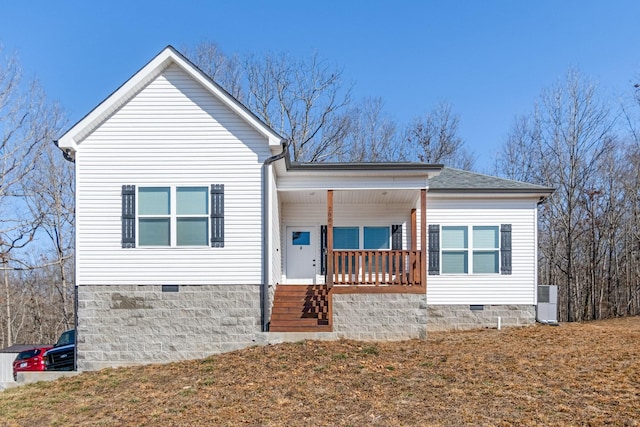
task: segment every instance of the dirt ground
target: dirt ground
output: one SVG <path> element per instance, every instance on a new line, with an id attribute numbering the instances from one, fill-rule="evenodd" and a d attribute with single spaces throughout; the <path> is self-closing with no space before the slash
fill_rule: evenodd
<path id="1" fill-rule="evenodd" d="M 13 426 L 227 426 L 243 425 L 284 426 L 440 425 L 509 426 L 538 425 L 543 426 L 588 425 L 640 426 L 640 317 L 587 323 L 465 332 L 431 333 L 427 340 L 376 343 L 347 341 L 327 342 L 311 341 L 253 348 L 194 361 L 106 370 L 8 390 L 0 393 L 0 425 Z"/>

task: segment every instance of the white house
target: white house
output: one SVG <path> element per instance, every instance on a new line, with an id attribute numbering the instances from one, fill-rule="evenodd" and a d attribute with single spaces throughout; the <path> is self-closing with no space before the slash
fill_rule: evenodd
<path id="1" fill-rule="evenodd" d="M 553 189 L 429 164 L 413 163 L 306 164 L 290 163 L 283 139 L 172 47 L 166 48 L 55 142 L 76 168 L 76 256 L 78 367 L 83 370 L 145 362 L 197 358 L 266 341 L 283 332 L 301 332 L 357 339 L 400 339 L 426 336 L 427 330 L 494 326 L 499 315 L 504 325 L 533 324 L 536 304 L 537 206 Z"/>

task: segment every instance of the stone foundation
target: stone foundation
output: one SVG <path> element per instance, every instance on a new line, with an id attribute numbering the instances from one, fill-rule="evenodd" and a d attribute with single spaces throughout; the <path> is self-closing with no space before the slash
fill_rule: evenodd
<path id="1" fill-rule="evenodd" d="M 338 337 L 359 340 L 399 340 L 416 338 L 425 339 L 427 332 L 427 307 L 425 295 L 417 294 L 334 294 L 333 299 L 333 331 Z"/>
<path id="2" fill-rule="evenodd" d="M 465 330 L 483 328 L 496 328 L 498 323 L 498 317 L 500 317 L 501 327 L 520 326 L 527 326 L 535 324 L 535 305 L 485 305 L 481 306 L 459 305 L 429 305 L 427 310 L 428 314 L 428 320 L 427 327 L 428 331 Z M 472 307 L 477 308 L 472 311 Z"/>
<path id="3" fill-rule="evenodd" d="M 129 286 L 78 286 L 78 369 L 85 371 L 117 366 L 202 358 L 212 354 L 231 351 L 253 345 L 261 329 L 259 285 L 216 285 L 180 286 L 162 290 L 162 286 L 148 285 L 137 285 Z"/>

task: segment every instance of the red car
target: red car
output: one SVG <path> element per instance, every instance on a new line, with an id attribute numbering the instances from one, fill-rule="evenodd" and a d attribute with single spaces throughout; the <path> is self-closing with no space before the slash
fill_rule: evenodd
<path id="1" fill-rule="evenodd" d="M 19 353 L 13 363 L 13 372 L 14 380 L 17 379 L 17 372 L 26 371 L 41 371 L 45 370 L 45 364 L 43 356 L 45 352 L 54 347 L 50 346 L 41 346 L 26 350 Z"/>

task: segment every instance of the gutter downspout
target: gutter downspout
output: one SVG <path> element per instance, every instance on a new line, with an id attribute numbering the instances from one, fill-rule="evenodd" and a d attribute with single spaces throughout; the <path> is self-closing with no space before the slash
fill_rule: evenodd
<path id="1" fill-rule="evenodd" d="M 263 220 L 262 224 L 263 246 L 263 277 L 260 295 L 261 299 L 261 316 L 262 332 L 268 332 L 269 320 L 267 316 L 270 307 L 268 294 L 271 276 L 271 238 L 271 223 L 270 217 L 271 207 L 269 174 L 270 170 L 269 166 L 273 163 L 284 158 L 288 153 L 289 142 L 285 139 L 282 143 L 282 152 L 266 159 L 263 164 L 262 171 L 262 198 L 262 216 Z"/>
<path id="2" fill-rule="evenodd" d="M 78 291 L 79 291 L 77 282 L 75 278 L 77 275 L 77 263 L 74 269 L 74 320 L 75 338 L 75 342 L 78 343 Z M 75 165 L 75 158 L 71 154 L 71 150 L 67 149 L 63 150 L 61 149 L 64 159 L 69 162 L 74 163 L 74 179 L 75 177 L 75 169 L 78 165 Z M 78 372 L 78 348 L 77 343 L 74 348 L 74 364 L 73 370 Z M 60 149 L 58 139 L 52 141 L 56 147 Z M 76 191 L 75 186 L 75 178 L 74 181 L 74 204 L 75 202 L 75 195 Z M 75 247 L 77 247 L 77 233 L 74 241 Z M 75 255 L 75 248 L 74 250 L 74 257 Z"/>

